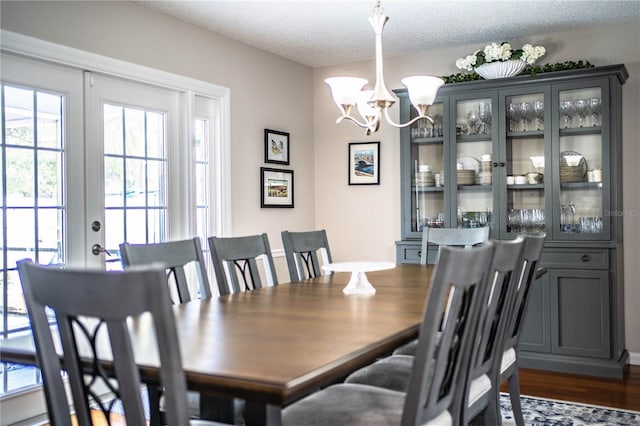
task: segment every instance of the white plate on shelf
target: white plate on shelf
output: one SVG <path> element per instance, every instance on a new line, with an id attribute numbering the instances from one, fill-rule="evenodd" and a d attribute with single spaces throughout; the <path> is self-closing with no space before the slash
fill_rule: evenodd
<path id="1" fill-rule="evenodd" d="M 462 157 L 458 158 L 457 163 L 462 164 L 464 170 L 473 170 L 477 173 L 479 172 L 480 166 L 480 161 L 477 159 L 473 157 L 468 156 L 466 157 Z"/>

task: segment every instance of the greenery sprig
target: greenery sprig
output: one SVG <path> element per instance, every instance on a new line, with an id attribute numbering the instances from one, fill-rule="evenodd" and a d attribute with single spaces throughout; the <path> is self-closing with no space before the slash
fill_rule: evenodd
<path id="1" fill-rule="evenodd" d="M 577 61 L 567 61 L 560 63 L 537 65 L 529 65 L 524 69 L 520 75 L 526 75 L 524 74 L 535 75 L 541 73 L 579 69 L 595 67 L 589 61 L 583 60 Z M 459 73 L 441 77 L 445 82 L 445 84 L 449 84 L 470 81 L 481 80 L 482 78 L 475 71 L 470 73 Z"/>

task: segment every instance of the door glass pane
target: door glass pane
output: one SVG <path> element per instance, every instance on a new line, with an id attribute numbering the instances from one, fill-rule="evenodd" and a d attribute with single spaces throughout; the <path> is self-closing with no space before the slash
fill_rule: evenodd
<path id="1" fill-rule="evenodd" d="M 603 233 L 603 153 L 601 125 L 601 88 L 588 88 L 584 89 L 561 91 L 559 95 L 560 127 L 559 149 L 560 205 L 560 231 L 564 233 L 599 234 Z"/>
<path id="2" fill-rule="evenodd" d="M 126 193 L 124 185 L 124 159 L 121 157 L 115 157 L 105 156 L 104 164 L 105 170 L 105 207 L 124 207 L 125 203 L 125 195 Z"/>
<path id="3" fill-rule="evenodd" d="M 37 127 L 38 135 L 38 146 L 42 148 L 48 147 L 62 149 L 62 129 L 60 119 L 62 108 L 62 100 L 61 96 L 39 92 L 36 94 L 38 107 L 37 115 L 38 119 Z"/>
<path id="4" fill-rule="evenodd" d="M 546 160 L 544 154 L 545 141 L 544 136 L 544 93 L 512 96 L 506 98 L 506 106 L 508 128 L 506 142 L 506 189 L 507 199 L 505 216 L 506 220 L 506 230 L 510 233 L 533 233 L 542 232 L 546 229 L 545 184 L 544 177 Z"/>
<path id="5" fill-rule="evenodd" d="M 475 99 L 456 102 L 456 162 L 457 204 L 457 227 L 470 228 L 489 226 L 492 222 L 493 196 L 493 161 L 492 157 L 493 147 L 491 131 L 492 114 L 491 99 Z"/>
<path id="6" fill-rule="evenodd" d="M 151 112 L 147 112 L 147 156 L 153 158 L 164 158 L 165 154 L 164 135 L 164 114 Z"/>
<path id="7" fill-rule="evenodd" d="M 124 209 L 108 208 L 105 212 L 105 229 L 124 229 Z M 105 242 L 106 247 L 118 247 L 121 242 L 122 244 L 121 235 L 117 233 L 106 233 Z M 131 243 L 140 243 L 144 241 L 144 238 L 138 239 L 133 235 L 132 241 L 128 241 Z"/>
<path id="8" fill-rule="evenodd" d="M 123 133 L 123 108 L 115 105 L 105 104 L 103 106 L 104 143 L 104 150 L 105 154 L 123 154 L 123 142 L 124 138 Z"/>
<path id="9" fill-rule="evenodd" d="M 125 151 L 128 156 L 145 156 L 147 138 L 146 138 L 145 111 L 139 109 L 129 108 L 124 108 L 124 121 L 123 123 L 125 139 Z"/>
<path id="10" fill-rule="evenodd" d="M 136 207 L 145 206 L 147 202 L 146 195 L 147 195 L 146 180 L 146 167 L 147 161 L 139 159 L 127 159 L 126 162 L 126 205 L 130 207 Z"/>
<path id="11" fill-rule="evenodd" d="M 161 161 L 147 160 L 147 205 L 155 207 L 162 207 L 166 203 L 163 183 L 165 182 L 165 162 Z"/>
<path id="12" fill-rule="evenodd" d="M 164 155 L 166 151 L 165 114 L 153 111 L 106 103 L 104 107 L 105 175 L 105 247 L 108 251 L 107 256 L 107 269 L 120 269 L 119 258 L 119 244 L 125 241 L 134 244 L 140 244 L 166 241 L 166 228 L 165 215 L 167 207 L 166 192 L 166 174 L 167 160 Z"/>

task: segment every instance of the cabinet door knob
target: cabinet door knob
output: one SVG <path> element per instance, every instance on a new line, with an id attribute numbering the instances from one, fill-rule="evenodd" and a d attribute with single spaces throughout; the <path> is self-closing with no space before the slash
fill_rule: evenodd
<path id="1" fill-rule="evenodd" d="M 422 257 L 422 253 L 420 249 L 417 254 L 419 255 L 417 256 L 421 258 Z"/>
<path id="2" fill-rule="evenodd" d="M 506 163 L 505 165 L 505 162 L 501 162 L 499 163 L 500 167 L 505 167 Z"/>
<path id="3" fill-rule="evenodd" d="M 498 167 L 498 163 L 496 162 L 494 162 L 492 163 L 493 167 Z"/>
<path id="4" fill-rule="evenodd" d="M 587 262 L 590 261 L 591 257 L 589 255 L 585 254 L 583 254 L 581 258 L 581 259 L 583 262 Z"/>

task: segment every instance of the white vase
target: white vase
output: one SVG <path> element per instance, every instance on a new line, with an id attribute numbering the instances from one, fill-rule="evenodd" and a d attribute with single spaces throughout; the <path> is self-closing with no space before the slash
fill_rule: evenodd
<path id="1" fill-rule="evenodd" d="M 483 64 L 475 68 L 475 70 L 479 75 L 485 79 L 492 79 L 512 77 L 523 71 L 526 66 L 526 62 L 521 60 L 509 60 L 502 62 L 492 62 Z"/>

